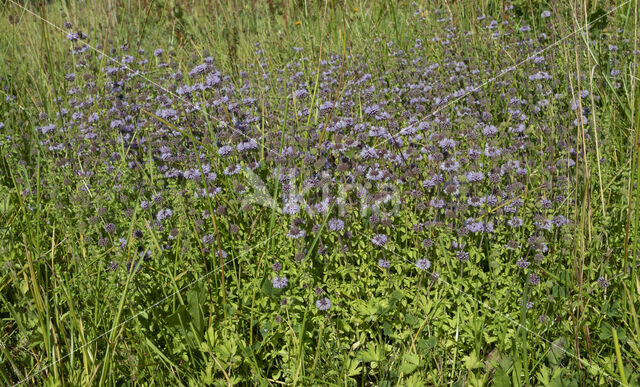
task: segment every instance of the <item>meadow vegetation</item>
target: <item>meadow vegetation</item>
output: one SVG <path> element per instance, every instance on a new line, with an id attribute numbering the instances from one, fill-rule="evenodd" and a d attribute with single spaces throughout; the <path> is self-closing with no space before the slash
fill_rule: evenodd
<path id="1" fill-rule="evenodd" d="M 503 0 L 455 1 L 170 0 L 38 1 L 2 0 L 0 4 L 0 381 L 4 385 L 390 385 L 518 386 L 639 385 L 640 370 L 640 124 L 638 0 L 610 1 Z"/>

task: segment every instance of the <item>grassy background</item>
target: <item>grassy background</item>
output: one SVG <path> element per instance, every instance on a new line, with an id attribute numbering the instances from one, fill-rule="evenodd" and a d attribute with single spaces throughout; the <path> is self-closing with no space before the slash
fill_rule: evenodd
<path id="1" fill-rule="evenodd" d="M 2 243 L 3 266 L 0 296 L 2 322 L 0 372 L 3 383 L 11 385 L 46 364 L 53 365 L 28 383 L 53 385 L 118 384 L 124 381 L 165 384 L 239 383 L 336 384 L 445 384 L 451 380 L 475 384 L 616 384 L 593 369 L 566 358 L 547 345 L 545 354 L 555 359 L 542 364 L 526 356 L 527 337 L 519 341 L 520 330 L 505 326 L 503 341 L 518 341 L 514 355 L 482 352 L 482 335 L 487 326 L 507 325 L 493 312 L 471 302 L 450 309 L 459 311 L 439 328 L 454 333 L 442 342 L 429 339 L 414 341 L 436 308 L 426 300 L 418 300 L 417 322 L 409 336 L 397 339 L 408 344 L 400 349 L 388 349 L 381 338 L 388 326 L 372 322 L 348 352 L 322 334 L 325 327 L 319 317 L 313 330 L 306 331 L 306 313 L 293 320 L 289 342 L 292 355 L 278 371 L 268 359 L 257 359 L 256 352 L 279 353 L 264 340 L 257 348 L 240 321 L 253 319 L 255 293 L 247 292 L 248 299 L 228 301 L 251 304 L 251 316 L 231 317 L 226 325 L 203 321 L 186 326 L 180 323 L 181 312 L 201 303 L 211 285 L 197 285 L 192 291 L 169 298 L 165 324 L 176 330 L 165 332 L 147 315 L 120 329 L 125 302 L 95 310 L 90 320 L 83 320 L 73 308 L 78 291 L 70 276 L 81 282 L 104 281 L 97 272 L 52 273 L 54 253 L 63 240 L 81 239 L 83 230 L 63 221 L 53 232 L 41 222 L 55 219 L 54 212 L 38 208 L 35 216 L 28 214 L 15 178 L 29 174 L 40 177 L 38 147 L 24 130 L 26 166 L 14 165 L 8 157 L 2 159 Z M 387 67 L 383 49 L 371 45 L 372 39 L 391 40 L 407 50 L 419 36 L 427 43 L 438 30 L 435 19 L 449 15 L 460 28 L 474 32 L 476 17 L 485 14 L 500 18 L 503 1 L 439 1 L 443 14 L 436 14 L 434 2 L 382 1 L 107 1 L 24 2 L 26 7 L 59 27 L 67 20 L 89 36 L 89 43 L 111 47 L 126 45 L 151 51 L 158 46 L 174 53 L 173 57 L 186 62 L 212 54 L 222 70 L 236 78 L 250 66 L 260 66 L 254 43 L 259 43 L 267 59 L 267 72 L 280 68 L 297 55 L 292 47 L 302 47 L 312 63 L 347 49 L 358 54 L 349 61 L 367 61 L 383 73 Z M 559 57 L 575 90 L 588 89 L 602 100 L 594 134 L 601 142 L 599 150 L 584 155 L 579 166 L 581 182 L 571 209 L 575 225 L 568 263 L 566 321 L 558 321 L 558 329 L 571 335 L 559 335 L 556 344 L 565 349 L 588 336 L 594 343 L 583 360 L 594 363 L 615 379 L 637 384 L 640 361 L 640 334 L 637 311 L 640 306 L 640 278 L 636 269 L 640 228 L 640 164 L 637 157 L 640 144 L 640 96 L 637 91 L 638 68 L 630 68 L 621 93 L 610 87 L 595 88 L 588 75 L 578 73 L 605 61 L 605 37 L 595 53 L 587 52 L 583 41 L 609 34 L 630 38 L 637 50 L 637 1 L 630 2 L 605 23 L 588 28 L 589 35 L 577 34 L 562 43 Z M 55 113 L 53 100 L 62 94 L 70 44 L 61 32 L 4 0 L 0 14 L 0 90 L 4 93 L 0 120 L 14 127 L 31 127 L 36 108 Z M 522 0 L 513 2 L 518 14 L 535 28 L 541 10 L 551 8 L 561 16 L 554 38 L 564 37 L 613 5 L 605 1 L 574 2 Z M 595 278 L 581 278 L 585 267 L 604 269 L 600 262 L 615 262 L 617 282 L 608 295 L 593 297 Z M 488 58 L 490 74 L 500 70 L 493 58 L 500 48 L 472 38 L 470 46 L 460 48 L 479 58 Z M 22 349 L 4 346 L 16 332 L 38 332 Z M 455 290 L 439 292 L 433 302 L 446 304 L 459 295 Z M 86 250 L 64 243 L 65 256 L 87 256 Z M 91 341 L 113 327 L 106 344 Z M 316 370 L 317 358 L 337 360 Z M 594 76 L 604 78 L 605 65 L 594 70 Z M 536 374 L 523 382 L 524 368 Z M 463 329 L 459 323 L 462 315 L 470 319 Z M 23 299 L 18 306 L 12 301 L 18 293 Z M 458 334 L 469 346 L 458 347 Z M 50 266 L 37 262 L 43 257 L 52 261 Z M 445 363 L 437 360 L 453 353 Z M 257 233 L 272 235 L 267 228 Z M 106 289 L 118 289 L 113 282 Z M 240 281 L 229 286 L 243 287 Z M 122 281 L 129 286 L 130 276 Z M 10 94 L 16 101 L 5 100 Z"/>

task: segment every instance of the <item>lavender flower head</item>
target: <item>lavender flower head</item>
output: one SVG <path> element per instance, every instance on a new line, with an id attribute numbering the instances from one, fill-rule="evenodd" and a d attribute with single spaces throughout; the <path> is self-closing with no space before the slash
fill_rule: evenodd
<path id="1" fill-rule="evenodd" d="M 378 261 L 378 266 L 383 269 L 388 269 L 390 266 L 390 262 L 387 260 L 380 258 Z"/>
<path id="2" fill-rule="evenodd" d="M 337 218 L 333 218 L 328 222 L 328 226 L 331 231 L 341 231 L 344 227 L 344 221 L 341 221 L 343 220 Z"/>
<path id="3" fill-rule="evenodd" d="M 272 283 L 273 287 L 277 289 L 281 289 L 287 286 L 288 284 L 288 278 L 283 276 L 276 276 L 272 281 Z"/>
<path id="4" fill-rule="evenodd" d="M 528 278 L 529 283 L 534 286 L 540 284 L 541 280 L 539 276 L 536 274 L 530 274 Z"/>
<path id="5" fill-rule="evenodd" d="M 604 276 L 602 276 L 598 278 L 597 282 L 599 286 L 603 289 L 604 289 L 608 288 L 610 283 L 609 282 Z"/>
<path id="6" fill-rule="evenodd" d="M 331 306 L 332 305 L 330 300 L 326 297 L 325 297 L 316 301 L 316 308 L 320 310 L 321 311 L 327 311 Z"/>
<path id="7" fill-rule="evenodd" d="M 462 262 L 467 262 L 469 259 L 469 253 L 464 251 L 460 251 L 456 252 L 456 258 Z"/>
<path id="8" fill-rule="evenodd" d="M 382 234 L 376 234 L 371 240 L 372 243 L 377 246 L 383 246 L 388 241 L 388 237 L 386 235 Z"/>
<path id="9" fill-rule="evenodd" d="M 161 221 L 166 219 L 172 216 L 173 215 L 173 211 L 171 209 L 167 208 L 166 209 L 162 209 L 157 213 L 156 217 L 158 221 Z"/>
<path id="10" fill-rule="evenodd" d="M 428 270 L 431 266 L 431 262 L 426 258 L 421 258 L 423 259 L 418 260 L 415 265 L 419 270 L 424 270 L 424 271 Z"/>

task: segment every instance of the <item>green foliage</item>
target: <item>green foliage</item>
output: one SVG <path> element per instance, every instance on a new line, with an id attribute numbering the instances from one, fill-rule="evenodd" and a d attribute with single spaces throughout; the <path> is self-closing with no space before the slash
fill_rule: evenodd
<path id="1" fill-rule="evenodd" d="M 504 236 L 471 247 L 469 265 L 461 266 L 450 249 L 455 233 L 434 230 L 433 265 L 441 275 L 438 281 L 415 269 L 419 242 L 410 229 L 421 217 L 408 209 L 412 199 L 399 213 L 408 223 L 386 230 L 395 244 L 386 250 L 375 249 L 361 238 L 352 244 L 321 229 L 311 246 L 299 246 L 284 237 L 281 223 L 269 209 L 254 219 L 238 210 L 218 221 L 225 248 L 234 258 L 222 277 L 219 261 L 202 255 L 202 236 L 180 235 L 171 250 L 159 245 L 154 231 L 145 220 L 134 181 L 123 179 L 119 193 L 95 192 L 95 202 L 118 216 L 127 233 L 145 229 L 144 238 L 131 242 L 126 251 L 97 249 L 96 242 L 104 227 L 94 215 L 100 209 L 87 206 L 82 185 L 65 184 L 55 165 L 45 165 L 30 134 L 36 104 L 55 117 L 54 99 L 60 93 L 68 42 L 51 37 L 56 31 L 3 2 L 0 12 L 0 93 L 17 96 L 15 103 L 0 104 L 0 121 L 25 129 L 15 148 L 0 142 L 0 381 L 9 386 L 34 374 L 28 385 L 138 384 L 183 385 L 406 385 L 523 385 L 570 386 L 608 384 L 621 375 L 637 386 L 640 369 L 640 339 L 636 314 L 640 304 L 637 266 L 639 201 L 637 135 L 631 77 L 623 79 L 624 87 L 599 89 L 598 124 L 603 162 L 587 154 L 591 175 L 575 193 L 575 231 L 547 256 L 555 268 L 531 294 L 546 302 L 527 313 L 520 304 L 526 276 L 507 263 L 519 259 Z M 385 72 L 389 54 L 367 46 L 369 34 L 410 47 L 413 36 L 427 38 L 435 27 L 431 2 L 422 2 L 429 19 L 418 19 L 410 2 L 300 1 L 158 1 L 120 2 L 112 9 L 98 1 L 94 9 L 79 1 L 43 5 L 42 14 L 59 26 L 67 17 L 98 41 L 101 36 L 137 48 L 169 47 L 180 58 L 213 54 L 239 82 L 241 70 L 257 63 L 253 48 L 258 41 L 275 69 L 295 56 L 290 47 L 303 46 L 306 52 L 341 52 L 346 45 Z M 196 207 L 184 197 L 165 198 L 181 215 L 177 221 L 193 234 L 203 227 L 193 219 L 208 206 Z M 588 20 L 603 18 L 589 28 L 590 39 L 598 39 L 621 26 L 621 21 L 606 17 L 603 3 L 591 8 Z M 290 278 L 300 279 L 285 289 L 273 288 L 271 264 L 278 256 L 292 260 L 301 251 L 304 259 L 283 269 Z M 551 5 L 543 0 L 519 0 L 511 2 L 523 19 L 533 21 Z M 471 26 L 477 3 L 456 1 L 452 10 Z M 153 270 L 136 270 L 137 249 L 149 246 L 154 259 Z M 354 234 L 371 232 L 368 206 L 351 223 Z M 375 265 L 385 254 L 401 256 L 405 262 L 387 273 Z M 326 314 L 315 307 L 317 285 L 332 296 L 332 308 Z M 597 76 L 609 77 L 607 47 L 595 47 L 593 56 L 603 67 Z M 111 271 L 108 264 L 117 254 L 130 260 L 125 270 Z M 468 52 L 492 60 L 494 47 L 479 44 Z M 38 192 L 40 178 L 59 182 L 57 192 Z M 599 275 L 620 280 L 605 290 L 597 285 Z M 103 166 L 95 165 L 96 179 L 110 179 Z M 558 51 L 559 60 L 573 57 L 572 47 Z M 317 253 L 321 243 L 331 248 L 326 256 Z M 602 187 L 594 176 L 597 166 L 601 166 Z M 524 232 L 510 235 L 517 242 L 524 243 Z M 258 168 L 255 173 L 264 179 L 270 170 Z M 147 179 L 154 181 L 154 168 L 148 167 Z M 570 8 L 560 7 L 557 15 L 570 14 Z M 498 7 L 489 2 L 480 2 L 490 11 Z M 231 225 L 240 225 L 236 235 L 230 233 Z M 38 195 L 21 195 L 27 188 Z M 123 157 L 120 168 L 128 168 Z"/>

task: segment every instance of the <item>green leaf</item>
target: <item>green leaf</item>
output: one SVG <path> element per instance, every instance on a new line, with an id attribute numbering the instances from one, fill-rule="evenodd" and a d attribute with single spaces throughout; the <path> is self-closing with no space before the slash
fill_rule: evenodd
<path id="1" fill-rule="evenodd" d="M 383 327 L 383 331 L 385 335 L 390 337 L 394 336 L 394 332 L 389 322 L 384 322 Z"/>
<path id="2" fill-rule="evenodd" d="M 423 320 L 420 318 L 410 313 L 405 315 L 406 322 L 407 322 L 409 326 L 416 328 L 420 326 Z"/>
<path id="3" fill-rule="evenodd" d="M 541 365 L 539 372 L 537 373 L 537 377 L 540 384 L 545 386 L 549 384 L 551 379 L 550 374 L 550 369 L 544 365 Z"/>
<path id="4" fill-rule="evenodd" d="M 406 375 L 413 373 L 419 364 L 419 357 L 417 354 L 405 353 L 402 359 L 402 362 L 398 370 Z"/>
<path id="5" fill-rule="evenodd" d="M 190 315 L 185 305 L 179 305 L 175 312 L 166 318 L 166 326 L 171 329 L 184 329 L 188 326 L 186 326 L 190 320 Z"/>
<path id="6" fill-rule="evenodd" d="M 349 359 L 348 362 L 348 370 L 347 372 L 348 376 L 355 376 L 360 374 L 362 370 L 360 366 L 360 362 L 358 360 L 354 359 Z"/>
<path id="7" fill-rule="evenodd" d="M 263 294 L 267 295 L 272 296 L 274 292 L 274 289 L 271 281 L 265 278 L 263 278 L 261 286 L 261 290 Z"/>
<path id="8" fill-rule="evenodd" d="M 417 344 L 418 348 L 419 348 L 424 351 L 429 351 L 433 349 L 436 346 L 437 342 L 435 337 L 430 337 L 427 339 L 422 339 L 418 340 Z"/>
<path id="9" fill-rule="evenodd" d="M 507 373 L 501 367 L 497 367 L 496 372 L 493 378 L 493 386 L 507 386 L 511 384 L 510 379 Z"/>
<path id="10" fill-rule="evenodd" d="M 188 305 L 188 309 L 189 315 L 196 331 L 200 334 L 204 331 L 204 315 L 201 306 L 204 302 L 206 298 L 206 294 L 203 286 L 199 285 L 187 292 L 186 296 Z"/>
<path id="11" fill-rule="evenodd" d="M 463 357 L 462 361 L 465 363 L 465 366 L 468 370 L 472 370 L 477 368 L 481 368 L 483 367 L 483 363 L 478 359 L 474 351 L 470 355 Z"/>
<path id="12" fill-rule="evenodd" d="M 599 336 L 600 340 L 607 340 L 611 338 L 612 336 L 612 329 L 611 325 L 604 321 L 600 327 Z M 626 333 L 624 329 L 620 327 L 619 326 L 616 330 L 619 339 L 621 339 L 621 340 L 626 338 Z"/>
<path id="13" fill-rule="evenodd" d="M 547 357 L 551 365 L 555 365 L 559 364 L 564 357 L 566 353 L 565 352 L 567 344 L 565 337 L 560 337 L 553 342 Z"/>
<path id="14" fill-rule="evenodd" d="M 374 345 L 367 347 L 367 349 L 359 352 L 355 359 L 357 359 L 363 362 L 378 362 L 381 360 L 378 352 L 375 347 Z"/>
<path id="15" fill-rule="evenodd" d="M 423 380 L 419 374 L 414 374 L 410 376 L 405 380 L 405 386 L 410 387 L 422 387 L 427 385 L 424 380 Z"/>

